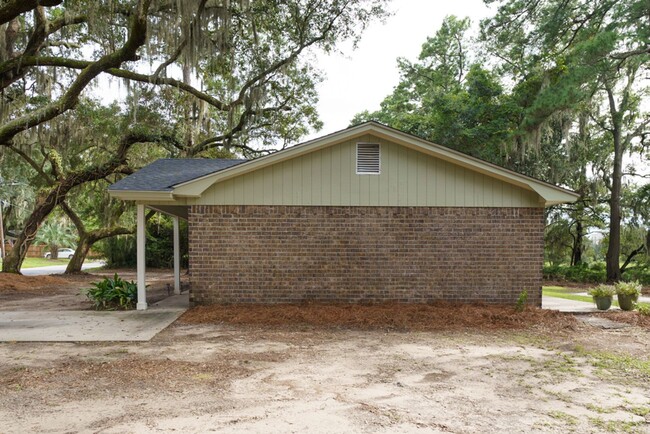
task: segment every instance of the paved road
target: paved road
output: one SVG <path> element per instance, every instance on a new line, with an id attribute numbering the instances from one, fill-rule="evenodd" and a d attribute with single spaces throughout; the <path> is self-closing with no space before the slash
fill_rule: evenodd
<path id="1" fill-rule="evenodd" d="M 59 274 L 64 273 L 67 265 L 56 265 L 54 266 L 28 268 L 22 269 L 21 272 L 24 275 L 32 276 L 37 275 L 42 275 Z M 97 268 L 106 264 L 102 261 L 94 261 L 92 262 L 85 262 L 82 266 L 82 271 L 90 268 Z"/>

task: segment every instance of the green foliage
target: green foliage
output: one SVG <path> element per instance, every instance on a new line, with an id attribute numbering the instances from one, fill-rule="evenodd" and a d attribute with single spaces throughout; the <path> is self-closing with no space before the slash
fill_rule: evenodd
<path id="1" fill-rule="evenodd" d="M 638 263 L 634 266 L 628 267 L 623 274 L 623 279 L 627 281 L 638 281 L 645 285 L 650 285 L 650 261 L 646 258 L 644 262 Z"/>
<path id="2" fill-rule="evenodd" d="M 449 16 L 443 22 L 439 30 L 424 43 L 417 62 L 411 62 L 405 59 L 397 59 L 402 78 L 393 93 L 385 98 L 379 111 L 358 113 L 350 123 L 357 124 L 367 120 L 373 120 L 495 163 L 508 164 L 504 157 L 502 145 L 509 137 L 517 116 L 511 101 L 505 94 L 498 76 L 472 58 L 470 38 L 468 34 L 470 20 Z"/>
<path id="3" fill-rule="evenodd" d="M 589 265 L 585 263 L 575 266 L 571 266 L 563 264 L 555 265 L 545 265 L 543 268 L 543 275 L 544 279 L 551 280 L 569 281 L 585 283 L 603 283 L 607 280 L 605 266 L 604 262 L 595 262 Z M 642 284 L 650 285 L 650 265 L 642 265 L 628 268 L 623 275 L 624 281 L 637 281 Z"/>
<path id="4" fill-rule="evenodd" d="M 650 316 L 650 304 L 637 304 L 637 309 L 639 313 L 640 314 L 646 316 Z"/>
<path id="5" fill-rule="evenodd" d="M 99 252 L 106 262 L 106 266 L 110 268 L 131 267 L 136 267 L 136 241 L 134 235 L 119 235 L 121 236 L 112 237 L 101 241 L 96 244 L 96 248 Z"/>
<path id="6" fill-rule="evenodd" d="M 173 268 L 173 223 L 172 219 L 164 215 L 157 214 L 147 222 L 146 261 L 147 267 L 158 268 Z M 106 259 L 108 267 L 133 267 L 136 263 L 136 241 L 134 235 L 123 235 L 104 240 L 96 245 L 98 249 Z M 187 268 L 188 264 L 188 255 L 189 249 L 187 235 L 187 225 L 186 221 L 180 221 L 180 239 L 181 267 Z"/>
<path id="7" fill-rule="evenodd" d="M 636 300 L 641 293 L 642 286 L 638 281 L 626 282 L 620 282 L 615 283 L 616 295 L 626 295 L 633 296 Z"/>
<path id="8" fill-rule="evenodd" d="M 123 280 L 116 273 L 113 278 L 107 277 L 103 280 L 99 282 L 92 283 L 93 287 L 82 291 L 93 303 L 96 310 L 128 309 L 132 309 L 135 305 L 137 301 L 137 284 Z"/>
<path id="9" fill-rule="evenodd" d="M 615 286 L 602 284 L 588 291 L 588 294 L 595 298 L 596 297 L 613 297 L 616 293 Z"/>
<path id="10" fill-rule="evenodd" d="M 586 283 L 602 283 L 606 281 L 606 272 L 602 263 L 595 263 L 590 266 L 583 264 L 575 266 L 563 265 L 548 265 L 543 267 L 543 275 L 545 279 L 554 280 L 563 280 Z"/>
<path id="11" fill-rule="evenodd" d="M 525 310 L 528 299 L 528 295 L 527 290 L 523 290 L 519 295 L 516 303 L 515 310 L 518 312 L 522 312 Z"/>
<path id="12" fill-rule="evenodd" d="M 47 245 L 50 251 L 52 259 L 58 259 L 58 249 L 62 247 L 71 247 L 74 245 L 75 235 L 72 228 L 59 220 L 50 219 L 40 227 L 35 242 Z"/>

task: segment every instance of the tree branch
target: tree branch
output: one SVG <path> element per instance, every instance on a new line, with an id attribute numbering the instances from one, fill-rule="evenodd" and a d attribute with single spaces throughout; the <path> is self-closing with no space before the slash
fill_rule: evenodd
<path id="1" fill-rule="evenodd" d="M 626 259 L 620 270 L 622 274 L 626 269 L 627 267 L 635 256 L 641 253 L 645 250 L 645 246 L 643 243 L 641 246 L 631 252 Z"/>
<path id="2" fill-rule="evenodd" d="M 146 42 L 147 13 L 151 0 L 139 0 L 136 8 L 136 12 L 132 18 L 129 37 L 123 46 L 114 52 L 103 56 L 83 69 L 64 94 L 57 100 L 50 103 L 43 107 L 25 114 L 5 123 L 0 129 L 0 143 L 6 143 L 17 134 L 51 119 L 76 106 L 80 94 L 91 81 L 100 74 L 108 69 L 117 67 L 126 60 L 137 60 L 136 51 Z"/>
<path id="3" fill-rule="evenodd" d="M 40 6 L 50 7 L 60 5 L 64 0 L 11 0 L 4 3 L 0 8 L 0 24 L 4 24 L 24 13 L 34 9 Z"/>

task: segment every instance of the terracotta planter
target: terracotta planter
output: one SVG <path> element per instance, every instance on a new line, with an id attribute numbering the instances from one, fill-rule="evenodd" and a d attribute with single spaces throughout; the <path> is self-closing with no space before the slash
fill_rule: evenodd
<path id="1" fill-rule="evenodd" d="M 594 296 L 593 299 L 595 303 L 598 310 L 603 310 L 603 311 L 607 310 L 611 307 L 612 301 L 612 297 L 610 296 L 604 296 L 598 297 Z"/>
<path id="2" fill-rule="evenodd" d="M 638 298 L 638 295 L 633 295 L 617 294 L 618 303 L 620 308 L 625 311 L 632 311 Z"/>

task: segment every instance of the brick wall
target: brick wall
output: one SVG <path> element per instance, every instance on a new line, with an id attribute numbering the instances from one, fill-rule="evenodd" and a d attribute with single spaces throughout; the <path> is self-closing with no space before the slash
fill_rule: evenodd
<path id="1" fill-rule="evenodd" d="M 433 302 L 439 300 L 514 304 L 522 289 L 528 290 L 530 304 L 539 306 L 541 302 L 543 247 L 543 208 L 476 208 L 386 207 L 199 206 L 191 206 L 189 217 L 191 301 L 195 304 L 228 303 L 267 303 L 313 301 L 352 302 Z"/>

